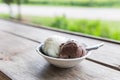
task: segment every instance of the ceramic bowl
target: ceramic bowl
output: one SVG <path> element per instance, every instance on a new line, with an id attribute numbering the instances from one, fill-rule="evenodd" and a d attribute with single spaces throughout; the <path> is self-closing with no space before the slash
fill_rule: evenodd
<path id="1" fill-rule="evenodd" d="M 65 59 L 60 58 L 56 58 L 49 56 L 45 54 L 44 53 L 42 50 L 42 48 L 44 44 L 40 44 L 37 48 L 36 50 L 38 53 L 39 54 L 43 57 L 51 64 L 52 64 L 57 67 L 64 68 L 68 68 L 76 66 L 78 64 L 91 54 L 91 52 L 89 52 L 85 55 L 79 58 Z"/>

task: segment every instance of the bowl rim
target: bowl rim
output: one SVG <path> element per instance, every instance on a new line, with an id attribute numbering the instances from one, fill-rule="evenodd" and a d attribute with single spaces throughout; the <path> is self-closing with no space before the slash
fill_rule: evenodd
<path id="1" fill-rule="evenodd" d="M 39 54 L 44 57 L 54 60 L 65 61 L 72 61 L 77 60 L 84 59 L 90 55 L 91 53 L 91 51 L 90 51 L 85 55 L 81 57 L 77 58 L 72 58 L 68 59 L 58 58 L 45 55 L 44 53 L 40 51 L 40 47 L 41 49 L 42 47 L 44 44 L 45 43 L 40 43 L 39 47 L 38 45 L 36 49 L 36 50 L 38 53 Z"/>

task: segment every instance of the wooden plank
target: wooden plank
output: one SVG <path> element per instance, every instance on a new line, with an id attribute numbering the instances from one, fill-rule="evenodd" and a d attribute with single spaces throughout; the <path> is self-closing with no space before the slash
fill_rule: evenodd
<path id="1" fill-rule="evenodd" d="M 119 73 L 120 75 L 120 72 L 106 67 L 100 65 L 89 61 L 85 60 L 82 62 L 77 66 L 73 68 L 67 69 L 65 69 L 57 68 L 51 65 L 44 59 L 40 55 L 36 53 L 35 48 L 40 44 L 26 39 L 3 32 L 0 31 L 0 38 L 1 36 L 0 43 L 0 54 L 4 56 L 0 56 L 1 57 L 0 64 L 0 70 L 10 77 L 13 80 L 113 80 L 119 80 L 120 78 Z"/>
<path id="2" fill-rule="evenodd" d="M 14 35 L 18 35 L 19 37 L 19 35 L 36 42 L 42 42 L 49 36 L 56 34 L 56 35 L 60 35 L 65 36 L 70 38 L 74 38 L 89 45 L 93 45 L 98 43 L 103 42 L 103 41 L 91 39 L 79 36 L 72 35 L 58 32 L 48 30 L 39 28 L 40 29 L 32 27 L 29 26 L 16 23 L 2 20 L 0 20 L 1 27 L 0 28 L 2 30 L 6 32 L 10 33 Z M 120 45 L 118 44 L 114 44 L 109 42 L 105 42 L 105 45 L 101 48 L 99 50 L 93 51 L 93 54 L 87 58 L 90 58 L 87 60 L 93 59 L 90 61 L 98 61 L 98 62 L 111 67 L 117 70 L 120 70 L 120 54 L 119 56 L 120 49 Z"/>
<path id="3" fill-rule="evenodd" d="M 12 80 L 10 78 L 0 71 L 0 80 Z"/>

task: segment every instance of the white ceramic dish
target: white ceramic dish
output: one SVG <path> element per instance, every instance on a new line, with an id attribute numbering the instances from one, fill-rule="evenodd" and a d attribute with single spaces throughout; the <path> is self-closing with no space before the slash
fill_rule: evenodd
<path id="1" fill-rule="evenodd" d="M 43 44 L 40 44 L 37 48 L 36 50 L 38 53 L 39 54 L 43 57 L 50 63 L 58 67 L 64 68 L 68 68 L 76 66 L 78 64 L 91 54 L 91 51 L 88 52 L 85 56 L 78 58 L 68 59 L 56 58 L 45 55 L 43 51 L 42 52 L 42 48 Z"/>

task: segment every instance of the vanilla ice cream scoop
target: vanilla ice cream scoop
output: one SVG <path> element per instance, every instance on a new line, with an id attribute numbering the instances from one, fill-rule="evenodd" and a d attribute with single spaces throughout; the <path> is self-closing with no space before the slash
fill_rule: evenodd
<path id="1" fill-rule="evenodd" d="M 54 57 L 58 57 L 59 55 L 60 45 L 67 42 L 68 39 L 64 37 L 55 35 L 55 36 L 48 37 L 45 41 L 44 44 L 43 49 L 44 53 L 50 56 Z"/>

